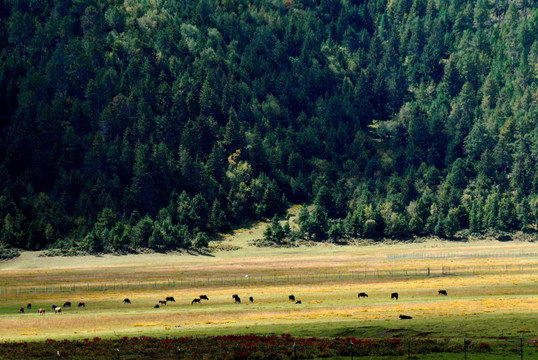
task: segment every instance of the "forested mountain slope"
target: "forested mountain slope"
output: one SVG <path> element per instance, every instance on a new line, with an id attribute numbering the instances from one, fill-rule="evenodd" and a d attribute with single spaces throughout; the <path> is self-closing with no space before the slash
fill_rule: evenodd
<path id="1" fill-rule="evenodd" d="M 284 213 L 290 203 L 314 203 L 313 212 L 301 211 L 299 233 L 273 223 L 265 236 L 278 242 L 286 237 L 331 238 L 348 237 L 401 237 L 432 234 L 449 237 L 461 230 L 472 234 L 487 231 L 536 231 L 538 217 L 538 6 L 532 0 L 221 0 L 0 0 L 0 222 L 0 244 L 34 250 L 53 245 L 90 251 L 132 251 L 145 247 L 167 249 L 206 245 L 208 236 L 246 218 L 268 218 Z"/>

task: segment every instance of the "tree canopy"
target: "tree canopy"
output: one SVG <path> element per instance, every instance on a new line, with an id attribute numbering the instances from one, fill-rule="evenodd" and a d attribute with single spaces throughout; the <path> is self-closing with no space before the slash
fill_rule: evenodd
<path id="1" fill-rule="evenodd" d="M 176 0 L 0 0 L 0 244 L 23 249 L 66 247 L 90 251 L 133 251 L 145 247 L 161 250 L 206 246 L 209 236 L 247 218 L 271 219 L 284 213 L 290 203 L 313 203 L 313 211 L 303 214 L 300 234 L 318 239 L 330 237 L 401 237 L 432 234 L 449 237 L 460 231 L 537 231 L 538 217 L 538 10 L 535 1 L 465 0 L 339 0 L 323 1 L 293 0 Z M 269 235 L 280 241 L 288 233 L 273 219 Z"/>

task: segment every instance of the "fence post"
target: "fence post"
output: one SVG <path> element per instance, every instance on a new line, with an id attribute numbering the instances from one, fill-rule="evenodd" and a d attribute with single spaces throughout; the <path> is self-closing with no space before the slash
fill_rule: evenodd
<path id="1" fill-rule="evenodd" d="M 120 352 L 119 348 L 116 349 L 117 353 L 117 360 L 121 359 L 120 358 Z"/>
<path id="2" fill-rule="evenodd" d="M 296 343 L 295 341 L 293 345 L 294 353 L 294 359 L 297 359 L 297 350 Z"/>
<path id="3" fill-rule="evenodd" d="M 177 360 L 180 360 L 181 358 L 181 349 L 178 345 L 177 350 Z"/>
<path id="4" fill-rule="evenodd" d="M 351 339 L 350 341 L 350 356 L 351 360 L 353 360 L 353 343 Z"/>

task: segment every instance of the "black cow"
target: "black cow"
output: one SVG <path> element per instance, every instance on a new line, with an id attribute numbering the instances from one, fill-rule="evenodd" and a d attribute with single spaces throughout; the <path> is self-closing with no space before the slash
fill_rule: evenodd
<path id="1" fill-rule="evenodd" d="M 28 303 L 27 305 L 27 309 L 31 309 L 32 307 L 31 303 Z"/>
<path id="2" fill-rule="evenodd" d="M 295 302 L 296 300 L 294 295 L 289 295 L 289 301 L 291 301 Z"/>
<path id="3" fill-rule="evenodd" d="M 64 308 L 67 307 L 71 307 L 71 302 L 70 301 L 66 301 L 63 306 Z"/>
<path id="4" fill-rule="evenodd" d="M 207 296 L 208 295 L 201 295 L 198 297 L 202 300 L 209 300 Z"/>
<path id="5" fill-rule="evenodd" d="M 19 309 L 19 313 L 24 313 L 24 307 L 20 307 Z"/>
<path id="6" fill-rule="evenodd" d="M 53 304 L 52 307 L 53 312 L 57 307 L 57 305 Z"/>
<path id="7" fill-rule="evenodd" d="M 175 301 L 174 297 L 168 296 L 170 297 L 166 297 L 166 301 L 169 302 L 175 302 Z"/>
<path id="8" fill-rule="evenodd" d="M 241 300 L 239 296 L 236 296 L 235 299 L 235 303 L 241 303 Z"/>
<path id="9" fill-rule="evenodd" d="M 166 305 L 166 301 L 160 300 L 159 299 L 159 304 Z"/>
<path id="10" fill-rule="evenodd" d="M 365 292 L 361 292 L 359 293 L 358 294 L 358 298 L 364 297 L 367 298 L 368 296 Z"/>
<path id="11" fill-rule="evenodd" d="M 191 304 L 200 303 L 200 298 L 196 298 L 192 300 Z"/>
<path id="12" fill-rule="evenodd" d="M 412 319 L 412 317 L 407 315 L 399 315 L 399 318 L 402 319 Z"/>
<path id="13" fill-rule="evenodd" d="M 302 304 L 301 300 L 299 300 L 294 303 L 296 304 Z"/>
<path id="14" fill-rule="evenodd" d="M 78 305 L 79 309 L 81 307 L 85 307 L 85 302 L 79 302 Z"/>
<path id="15" fill-rule="evenodd" d="M 234 299 L 239 297 L 237 296 L 239 295 L 236 294 L 232 295 L 233 300 Z"/>
<path id="16" fill-rule="evenodd" d="M 253 297 L 251 297 L 253 296 L 249 297 L 249 300 L 252 304 L 253 302 Z"/>
<path id="17" fill-rule="evenodd" d="M 398 293 L 396 292 L 394 293 L 392 293 L 391 296 L 391 300 L 393 299 L 398 300 Z"/>
<path id="18" fill-rule="evenodd" d="M 154 304 L 154 308 L 160 308 L 160 307 L 157 303 L 155 306 Z"/>
<path id="19" fill-rule="evenodd" d="M 131 302 L 129 298 L 125 298 L 123 301 L 123 303 L 127 304 L 131 304 Z"/>
<path id="20" fill-rule="evenodd" d="M 445 290 L 440 289 L 439 291 L 438 289 L 438 295 L 443 295 L 447 296 L 447 291 Z"/>

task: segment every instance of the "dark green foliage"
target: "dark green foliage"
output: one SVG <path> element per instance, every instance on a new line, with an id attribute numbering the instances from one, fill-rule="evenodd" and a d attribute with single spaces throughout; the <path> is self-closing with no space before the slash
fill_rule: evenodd
<path id="1" fill-rule="evenodd" d="M 29 249 L 65 246 L 93 252 L 204 247 L 213 234 L 250 218 L 267 219 L 284 214 L 289 203 L 313 203 L 312 211 L 300 212 L 301 234 L 271 227 L 270 237 L 336 239 L 344 237 L 401 238 L 416 235 L 458 236 L 458 231 L 536 231 L 538 214 L 538 105 L 538 11 L 533 2 L 523 1 L 501 5 L 483 1 L 253 1 L 169 1 L 156 6 L 151 2 L 126 3 L 99 1 L 1 2 L 0 11 L 0 245 Z"/>

